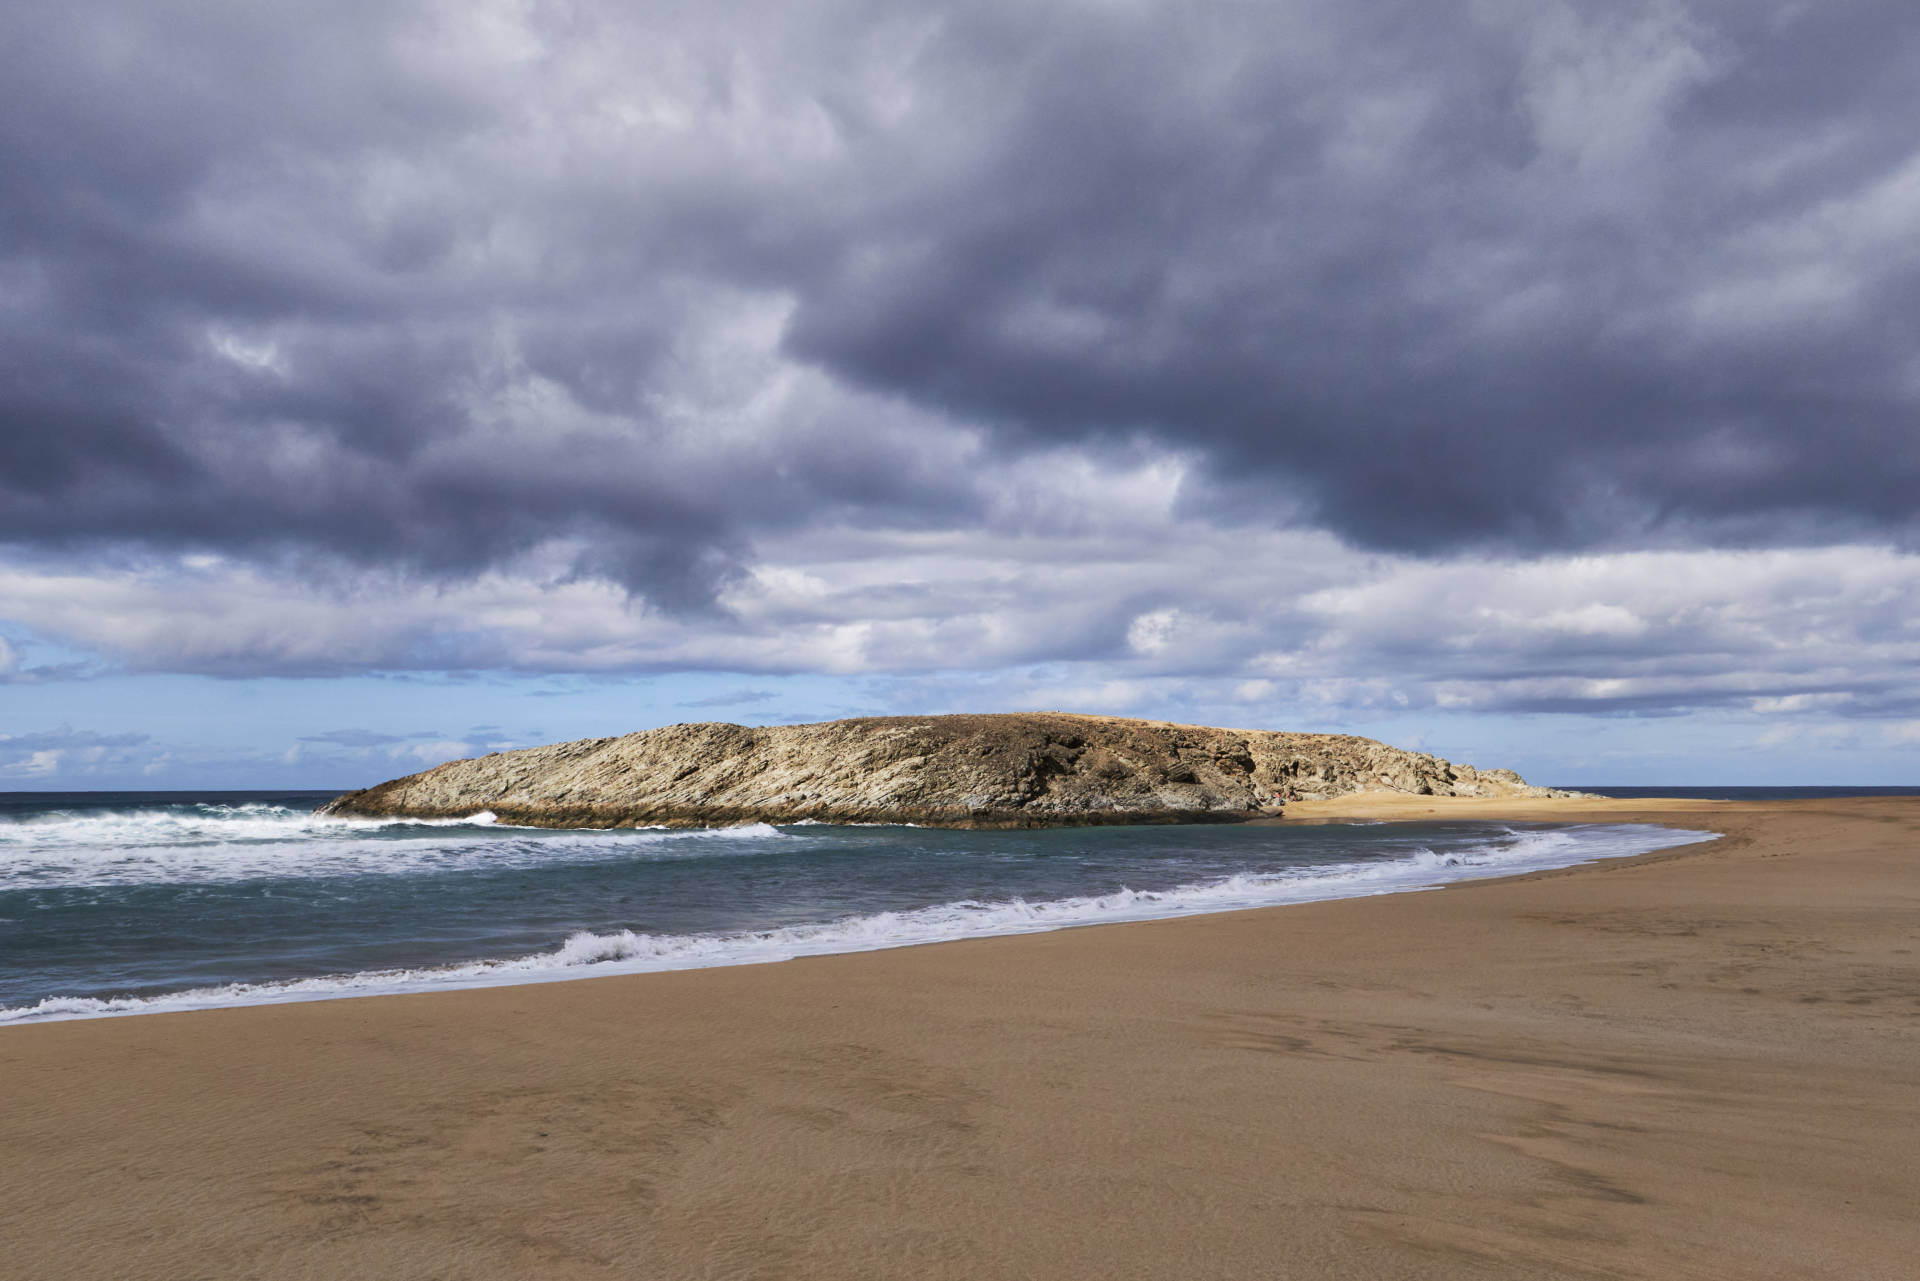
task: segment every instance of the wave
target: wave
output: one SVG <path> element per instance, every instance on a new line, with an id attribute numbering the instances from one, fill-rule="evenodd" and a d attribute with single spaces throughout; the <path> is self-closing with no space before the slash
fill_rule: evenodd
<path id="1" fill-rule="evenodd" d="M 444 819 L 374 819 L 318 815 L 277 805 L 201 805 L 94 812 L 53 811 L 30 818 L 0 821 L 0 890 L 228 882 L 264 879 L 374 875 L 521 867 L 626 858 L 708 856 L 735 843 L 788 839 L 778 829 L 763 823 L 704 829 L 541 829 L 499 823 L 491 811 Z"/>
<path id="2" fill-rule="evenodd" d="M 24 818 L 0 820 L 0 849 L 92 845 L 139 846 L 201 843 L 215 841 L 280 840 L 301 836 L 412 827 L 430 828 L 492 826 L 498 821 L 493 813 L 483 810 L 464 817 L 436 819 L 370 819 L 325 815 L 274 805 L 200 803 L 167 807 L 93 811 L 54 810 Z"/>
<path id="3" fill-rule="evenodd" d="M 435 968 L 382 970 L 272 983 L 238 983 L 155 996 L 104 999 L 55 997 L 30 1006 L 0 1009 L 0 1024 L 392 994 L 782 961 L 805 956 L 878 950 L 963 939 L 1033 933 L 1087 925 L 1159 919 L 1434 888 L 1451 882 L 1545 870 L 1717 839 L 1717 833 L 1628 825 L 1598 825 L 1539 831 L 1506 830 L 1507 839 L 1445 854 L 1420 846 L 1398 859 L 1322 865 L 1269 874 L 1237 874 L 1162 890 L 1115 892 L 1042 901 L 973 899 L 765 930 L 698 934 L 575 933 L 554 950 L 511 959 L 486 960 Z"/>

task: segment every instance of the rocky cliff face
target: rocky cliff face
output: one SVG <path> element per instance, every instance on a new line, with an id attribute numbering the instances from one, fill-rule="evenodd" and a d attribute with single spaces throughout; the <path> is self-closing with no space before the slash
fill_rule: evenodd
<path id="1" fill-rule="evenodd" d="M 686 826 L 758 821 L 880 822 L 975 827 L 1230 821 L 1277 814 L 1287 799 L 1313 799 L 1369 790 L 1461 796 L 1550 796 L 1509 770 L 1480 771 L 1359 737 L 1219 729 L 1059 713 L 872 718 L 764 729 L 721 723 L 683 724 L 616 738 L 585 740 L 458 761 L 338 797 L 321 812 L 360 816 L 457 817 L 490 810 L 503 822 L 556 827 Z"/>

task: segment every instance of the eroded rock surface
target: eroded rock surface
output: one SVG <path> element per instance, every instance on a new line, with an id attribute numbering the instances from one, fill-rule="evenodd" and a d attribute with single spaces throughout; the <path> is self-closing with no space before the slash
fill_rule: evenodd
<path id="1" fill-rule="evenodd" d="M 972 827 L 1231 821 L 1278 814 L 1287 799 L 1313 799 L 1369 790 L 1464 796 L 1572 796 L 1529 785 L 1511 770 L 1480 770 L 1354 736 L 1221 729 L 1061 713 L 1021 713 L 874 718 L 766 728 L 720 723 L 682 724 L 615 738 L 583 740 L 456 761 L 336 798 L 321 812 L 344 815 L 446 818 L 491 811 L 503 822 L 556 827 L 688 826 L 760 821 L 880 822 Z"/>

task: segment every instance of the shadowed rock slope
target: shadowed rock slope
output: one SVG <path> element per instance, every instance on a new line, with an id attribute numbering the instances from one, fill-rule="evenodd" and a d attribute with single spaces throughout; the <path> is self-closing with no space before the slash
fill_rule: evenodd
<path id="1" fill-rule="evenodd" d="M 1360 737 L 1211 728 L 1060 713 L 866 718 L 764 729 L 723 723 L 682 724 L 615 738 L 590 739 L 457 761 L 336 798 L 320 811 L 338 815 L 445 818 L 490 811 L 504 822 L 554 827 L 689 826 L 759 821 L 882 822 L 971 827 L 1238 821 L 1277 814 L 1287 799 L 1316 799 L 1360 791 L 1496 797 L 1570 795 L 1528 785 L 1511 770 L 1481 771 Z"/>

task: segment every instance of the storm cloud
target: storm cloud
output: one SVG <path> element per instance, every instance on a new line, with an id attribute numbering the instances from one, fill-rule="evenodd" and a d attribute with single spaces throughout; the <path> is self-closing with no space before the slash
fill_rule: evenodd
<path id="1" fill-rule="evenodd" d="M 976 701 L 1298 721 L 1313 711 L 1862 718 L 1904 745 L 1920 717 L 1920 142 L 1920 22 L 1909 3 L 1284 0 L 1260 5 L 377 3 L 300 7 L 149 1 L 0 11 L 0 623 L 0 683 L 22 687 L 97 670 L 326 678 L 360 672 L 737 673 L 744 682 L 673 706 L 763 711 L 781 675 L 879 676 L 872 702 L 907 711 Z M 490 745 L 380 726 L 297 736 L 289 750 L 414 754 Z M 0 763 L 19 772 L 130 744 L 14 738 Z"/>
<path id="2" fill-rule="evenodd" d="M 837 514 L 866 525 L 972 526 L 988 508 L 970 467 L 980 451 L 1145 446 L 1190 460 L 1184 500 L 1219 519 L 1326 527 L 1356 545 L 1417 553 L 1912 538 L 1920 479 L 1915 333 L 1920 157 L 1911 137 L 1920 24 L 1902 4 L 1521 4 L 687 6 L 382 4 L 308 11 L 213 3 L 14 7 L 5 17 L 0 190 L 0 537 L 45 548 L 125 544 L 469 574 L 560 543 L 565 571 L 615 580 L 673 608 L 708 605 L 756 541 Z"/>

